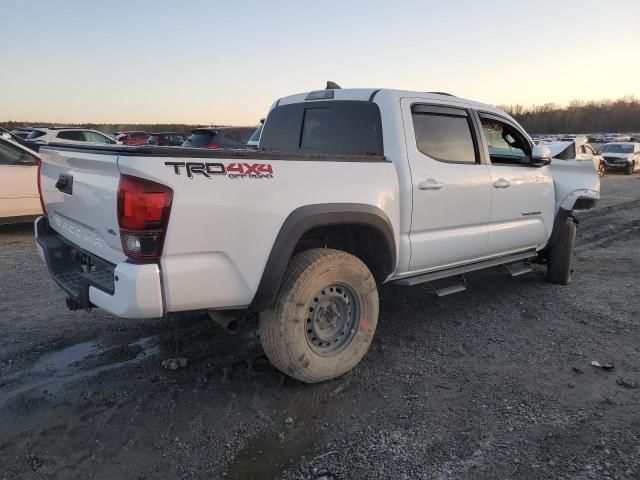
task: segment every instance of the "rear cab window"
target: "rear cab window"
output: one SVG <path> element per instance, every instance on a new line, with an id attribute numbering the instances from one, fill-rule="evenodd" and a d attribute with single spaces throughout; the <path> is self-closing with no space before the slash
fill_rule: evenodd
<path id="1" fill-rule="evenodd" d="M 374 102 L 360 101 L 333 101 L 314 101 L 278 106 L 272 110 L 264 124 L 260 140 L 260 148 L 269 151 L 292 153 L 367 156 L 383 156 L 383 146 L 381 119 L 378 106 Z"/>

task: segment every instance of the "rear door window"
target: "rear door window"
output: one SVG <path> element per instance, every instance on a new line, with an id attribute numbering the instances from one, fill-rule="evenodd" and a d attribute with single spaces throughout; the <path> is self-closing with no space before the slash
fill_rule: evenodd
<path id="1" fill-rule="evenodd" d="M 374 102 L 358 101 L 321 101 L 319 102 L 308 102 L 279 106 L 272 110 L 265 122 L 260 141 L 262 150 L 296 153 L 347 155 L 383 155 L 382 129 L 378 106 Z"/>
<path id="2" fill-rule="evenodd" d="M 470 119 L 465 109 L 425 105 L 412 105 L 412 116 L 416 142 L 418 150 L 427 156 L 439 161 L 471 164 L 476 163 L 478 159 Z"/>
<path id="3" fill-rule="evenodd" d="M 108 138 L 96 132 L 88 131 L 84 131 L 83 133 L 85 141 L 95 143 L 109 143 Z"/>
<path id="4" fill-rule="evenodd" d="M 70 130 L 66 131 L 59 131 L 56 138 L 64 140 L 79 141 L 86 141 L 82 131 L 74 130 Z"/>

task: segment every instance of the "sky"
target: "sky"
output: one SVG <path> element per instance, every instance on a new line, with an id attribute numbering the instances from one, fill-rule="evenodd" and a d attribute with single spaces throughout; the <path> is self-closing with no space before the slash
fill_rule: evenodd
<path id="1" fill-rule="evenodd" d="M 640 0 L 579 1 L 569 0 L 510 1 L 506 0 L 462 1 L 398 0 L 392 1 L 216 0 L 92 0 L 0 0 L 0 121 L 46 121 L 62 123 L 174 123 L 256 125 L 274 100 L 285 95 L 324 88 L 327 79 L 346 87 L 394 88 L 421 91 L 443 91 L 495 105 L 559 103 L 640 95 Z"/>

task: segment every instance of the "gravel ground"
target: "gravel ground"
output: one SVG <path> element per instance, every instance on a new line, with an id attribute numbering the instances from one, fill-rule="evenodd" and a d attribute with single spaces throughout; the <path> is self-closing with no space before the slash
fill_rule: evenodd
<path id="1" fill-rule="evenodd" d="M 468 292 L 437 299 L 424 287 L 382 287 L 380 325 L 370 353 L 356 369 L 339 379 L 310 387 L 283 376 L 270 366 L 262 353 L 252 318 L 237 335 L 229 336 L 202 314 L 143 321 L 120 320 L 102 312 L 68 312 L 63 298 L 36 254 L 30 226 L 0 228 L 0 479 L 156 479 L 279 479 L 620 478 L 640 478 L 640 289 L 640 183 L 637 176 L 607 175 L 603 180 L 603 198 L 598 208 L 580 215 L 573 284 L 563 288 L 543 282 L 543 268 L 513 280 L 498 269 L 468 275 Z M 161 359 L 185 356 L 189 365 L 174 371 L 162 369 Z M 594 359 L 612 370 L 591 366 Z"/>

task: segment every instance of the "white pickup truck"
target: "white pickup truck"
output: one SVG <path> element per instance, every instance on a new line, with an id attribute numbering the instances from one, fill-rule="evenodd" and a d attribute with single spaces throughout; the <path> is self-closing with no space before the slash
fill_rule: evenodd
<path id="1" fill-rule="evenodd" d="M 100 307 L 120 317 L 151 318 L 182 311 L 260 311 L 260 336 L 266 355 L 280 371 L 308 383 L 337 377 L 354 367 L 367 352 L 378 323 L 378 285 L 388 282 L 411 285 L 428 282 L 439 296 L 465 289 L 464 273 L 503 264 L 512 276 L 529 271 L 531 258 L 547 264 L 549 281 L 568 284 L 575 227 L 572 210 L 591 207 L 599 197 L 599 179 L 590 163 L 584 168 L 549 161 L 547 148 L 537 146 L 513 119 L 494 107 L 445 94 L 373 89 L 328 89 L 281 98 L 272 107 L 265 122 L 258 151 L 212 150 L 146 146 L 74 146 L 53 143 L 41 149 L 40 191 L 47 214 L 35 222 L 38 249 L 72 309 Z"/>

